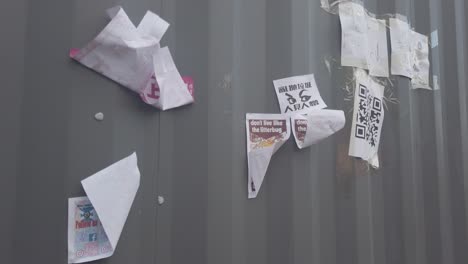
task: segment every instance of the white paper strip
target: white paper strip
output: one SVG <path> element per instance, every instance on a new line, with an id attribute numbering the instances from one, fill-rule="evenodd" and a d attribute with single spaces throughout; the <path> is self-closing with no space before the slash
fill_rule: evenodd
<path id="1" fill-rule="evenodd" d="M 332 135 L 343 128 L 345 124 L 345 116 L 343 111 L 337 110 L 314 110 L 309 112 L 305 115 L 301 114 L 296 114 L 291 117 L 292 130 L 294 135 L 297 146 L 301 149 L 308 147 Z"/>
<path id="2" fill-rule="evenodd" d="M 344 2 L 339 4 L 339 12 L 342 31 L 341 65 L 344 66 L 356 67 L 364 69 L 368 69 L 368 64 L 367 59 L 369 50 L 368 49 L 368 34 L 367 36 L 368 27 L 367 23 L 368 17 L 363 6 L 359 4 L 351 2 Z"/>
<path id="3" fill-rule="evenodd" d="M 412 67 L 411 36 L 411 31 L 408 23 L 402 20 L 395 18 L 390 18 L 390 24 L 391 46 L 391 73 L 394 75 L 399 75 L 407 77 L 412 79 L 413 73 Z"/>
<path id="4" fill-rule="evenodd" d="M 150 11 L 147 11 L 145 15 L 138 25 L 137 30 L 138 33 L 143 36 L 150 36 L 157 40 L 158 44 L 169 27 L 169 23 L 168 23 L 157 15 Z"/>
<path id="5" fill-rule="evenodd" d="M 419 33 L 412 31 L 412 59 L 413 67 L 412 86 L 414 89 L 418 88 L 427 89 L 431 89 L 430 84 L 430 69 L 429 52 L 429 48 L 428 37 Z"/>
<path id="6" fill-rule="evenodd" d="M 356 82 L 352 128 L 351 130 L 349 154 L 351 156 L 360 158 L 369 162 L 369 164 L 375 168 L 379 168 L 378 151 L 384 116 L 383 100 L 384 92 L 384 87 L 371 79 L 364 70 L 356 70 L 355 76 L 356 78 Z"/>
<path id="7" fill-rule="evenodd" d="M 276 152 L 290 137 L 290 125 L 289 118 L 284 115 L 276 114 L 246 114 L 246 121 L 247 143 L 248 171 L 248 199 L 256 198 L 260 189 L 266 174 L 271 158 Z"/>
<path id="8" fill-rule="evenodd" d="M 77 243 L 77 235 L 81 236 L 73 223 L 77 221 L 76 204 L 76 200 L 70 200 L 70 205 L 69 220 L 69 263 L 77 263 L 99 259 L 111 256 L 116 249 L 119 239 L 130 210 L 140 184 L 140 173 L 137 164 L 137 157 L 135 153 L 83 180 L 81 183 L 94 210 L 99 217 L 98 219 L 102 223 L 102 227 L 108 239 L 111 248 L 102 253 L 101 251 L 95 252 L 96 248 L 90 244 Z M 85 230 L 85 234 L 90 233 Z M 85 251 L 82 252 L 83 245 Z M 105 236 L 101 234 L 98 236 Z"/>
<path id="9" fill-rule="evenodd" d="M 438 47 L 439 43 L 438 34 L 438 30 L 434 30 L 431 34 L 431 48 L 433 49 L 437 47 Z"/>
<path id="10" fill-rule="evenodd" d="M 296 113 L 306 113 L 311 110 L 316 109 L 323 109 L 327 106 L 321 97 L 313 74 L 309 74 L 311 75 L 296 76 L 273 81 L 275 89 L 278 99 L 281 113 L 289 115 Z"/>
<path id="11" fill-rule="evenodd" d="M 379 20 L 368 16 L 368 30 L 367 34 L 368 38 L 368 53 L 367 60 L 369 72 L 369 75 L 377 77 L 389 77 L 389 63 L 388 56 L 387 35 L 386 20 Z"/>

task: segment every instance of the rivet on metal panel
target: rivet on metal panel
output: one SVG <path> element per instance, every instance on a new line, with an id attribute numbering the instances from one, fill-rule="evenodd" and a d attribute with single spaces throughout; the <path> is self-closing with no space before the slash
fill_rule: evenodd
<path id="1" fill-rule="evenodd" d="M 99 121 L 102 121 L 104 118 L 104 114 L 101 112 L 95 114 L 95 119 Z"/>
<path id="2" fill-rule="evenodd" d="M 165 200 L 166 199 L 162 196 L 158 196 L 158 204 L 160 205 L 164 204 Z"/>

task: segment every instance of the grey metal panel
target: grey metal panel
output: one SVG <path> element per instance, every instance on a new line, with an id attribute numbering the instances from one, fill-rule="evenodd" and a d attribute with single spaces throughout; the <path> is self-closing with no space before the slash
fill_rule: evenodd
<path id="1" fill-rule="evenodd" d="M 467 67 L 466 38 L 468 5 L 462 0 L 364 1 L 367 8 L 378 14 L 400 13 L 408 16 L 417 31 L 428 34 L 437 28 L 440 46 L 431 51 L 432 70 L 439 78 L 441 91 L 410 90 L 409 80 L 399 77 L 391 78 L 400 104 L 387 106 L 381 145 L 381 171 L 369 171 L 364 163 L 347 156 L 350 124 L 334 136 L 308 149 L 298 150 L 290 139 L 274 157 L 258 199 L 247 200 L 247 166 L 245 150 L 245 112 L 279 112 L 271 80 L 292 75 L 315 73 L 321 94 L 330 107 L 347 111 L 352 107 L 343 88 L 352 76 L 351 69 L 338 67 L 341 47 L 339 18 L 322 10 L 316 0 L 179 0 L 25 1 L 3 3 L 0 13 L 0 32 L 6 32 L 0 51 L 0 82 L 3 86 L 0 107 L 1 128 L 0 169 L 1 249 L 2 263 L 66 263 L 66 198 L 84 194 L 79 181 L 136 150 L 138 154 L 142 183 L 114 256 L 96 263 L 148 263 L 167 264 L 192 263 L 272 264 L 297 263 L 379 263 L 465 263 L 467 259 L 467 194 L 468 122 L 466 82 Z M 138 22 L 148 8 L 156 12 L 172 24 L 162 43 L 169 45 L 181 73 L 195 78 L 196 104 L 167 112 L 160 112 L 142 103 L 138 96 L 67 58 L 69 47 L 80 47 L 98 33 L 106 23 L 104 9 L 121 3 L 134 23 Z M 95 112 L 105 113 L 104 121 L 98 122 L 93 119 Z M 158 194 L 167 198 L 162 206 L 155 204 Z M 327 70 L 326 61 L 330 63 L 332 71 Z"/>

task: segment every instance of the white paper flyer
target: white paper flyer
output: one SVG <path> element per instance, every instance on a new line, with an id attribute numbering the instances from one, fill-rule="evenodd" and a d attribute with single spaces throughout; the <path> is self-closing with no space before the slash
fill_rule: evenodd
<path id="1" fill-rule="evenodd" d="M 266 174 L 271 158 L 277 151 L 289 138 L 291 132 L 289 118 L 284 115 L 278 114 L 246 114 L 246 121 L 247 143 L 248 171 L 248 199 L 256 198 L 260 189 Z"/>
<path id="2" fill-rule="evenodd" d="M 323 109 L 327 106 L 321 97 L 313 74 L 308 75 L 298 76 L 275 80 L 273 82 L 279 103 L 281 112 L 289 116 L 296 113 L 306 113 L 311 110 L 316 109 Z"/>
<path id="3" fill-rule="evenodd" d="M 140 173 L 137 164 L 137 157 L 135 153 L 83 180 L 82 185 L 88 197 L 73 198 L 69 199 L 68 242 L 68 263 L 79 263 L 91 261 L 108 257 L 112 255 L 116 249 L 117 244 L 139 187 L 140 181 Z"/>
<path id="4" fill-rule="evenodd" d="M 345 116 L 343 111 L 337 110 L 313 110 L 307 113 L 307 115 L 300 114 L 296 114 L 291 117 L 292 130 L 297 146 L 301 149 L 311 146 L 332 135 L 343 128 L 345 124 Z"/>
<path id="5" fill-rule="evenodd" d="M 354 98 L 354 103 L 353 120 L 350 139 L 349 155 L 351 156 L 360 158 L 366 161 L 375 168 L 379 168 L 378 150 L 384 117 L 383 99 L 384 93 L 384 87 L 370 78 L 365 71 L 357 69 L 355 74 L 356 78 L 356 85 Z"/>
<path id="6" fill-rule="evenodd" d="M 394 75 L 398 75 L 407 77 L 411 79 L 413 75 L 412 64 L 411 39 L 411 31 L 409 24 L 404 20 L 406 19 L 402 17 L 401 19 L 395 18 L 390 18 L 390 24 L 391 46 L 391 73 Z"/>

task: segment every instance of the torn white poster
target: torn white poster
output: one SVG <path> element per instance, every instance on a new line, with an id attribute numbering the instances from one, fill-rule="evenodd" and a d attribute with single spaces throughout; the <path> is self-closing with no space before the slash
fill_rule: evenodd
<path id="1" fill-rule="evenodd" d="M 313 74 L 309 74 L 311 75 L 296 76 L 273 81 L 280 107 L 281 113 L 290 115 L 294 113 L 305 113 L 314 109 L 322 109 L 327 107 L 325 103 L 321 97 Z"/>
<path id="2" fill-rule="evenodd" d="M 158 79 L 154 69 L 159 68 L 164 85 L 159 83 L 161 98 L 167 98 L 165 92 L 178 96 L 173 100 L 166 100 L 162 102 L 153 98 L 145 102 L 164 110 L 173 108 L 193 102 L 193 98 L 187 92 L 187 85 L 180 85 L 181 78 L 167 48 L 160 49 L 159 42 L 170 25 L 157 15 L 149 11 L 145 14 L 138 27 L 134 26 L 123 9 L 119 6 L 107 10 L 111 20 L 108 25 L 99 33 L 97 37 L 82 49 L 74 49 L 70 50 L 70 56 L 85 66 L 94 70 L 139 94 L 144 99 L 148 88 L 152 89 L 152 81 Z M 161 87 L 165 87 L 164 92 Z"/>
<path id="3" fill-rule="evenodd" d="M 256 198 L 265 177 L 271 158 L 276 152 L 290 137 L 290 125 L 289 118 L 284 115 L 278 114 L 246 114 L 247 149 L 248 165 L 248 199 Z"/>
<path id="4" fill-rule="evenodd" d="M 368 64 L 367 60 L 368 54 L 368 37 L 367 33 L 368 29 L 367 21 L 368 16 L 364 8 L 361 4 L 350 2 L 344 2 L 339 4 L 339 13 L 342 30 L 341 65 L 344 66 L 356 67 L 364 69 L 368 69 Z"/>
<path id="5" fill-rule="evenodd" d="M 355 74 L 356 80 L 356 85 L 354 98 L 354 103 L 353 120 L 350 139 L 349 155 L 351 156 L 360 158 L 366 161 L 375 168 L 379 168 L 378 151 L 384 116 L 383 100 L 384 92 L 384 87 L 370 78 L 364 70 L 356 70 Z"/>
<path id="6" fill-rule="evenodd" d="M 368 53 L 367 60 L 369 72 L 369 75 L 377 77 L 389 77 L 389 66 L 388 55 L 387 36 L 387 32 L 386 21 L 368 17 L 368 22 L 367 20 L 368 28 L 367 36 L 368 42 Z"/>
<path id="7" fill-rule="evenodd" d="M 413 75 L 412 66 L 411 41 L 411 30 L 409 25 L 407 22 L 397 18 L 390 18 L 390 24 L 391 46 L 391 73 L 394 75 L 399 75 L 407 77 L 411 79 Z"/>
<path id="8" fill-rule="evenodd" d="M 430 84 L 430 69 L 429 52 L 429 48 L 428 37 L 419 33 L 412 31 L 412 52 L 413 74 L 411 83 L 414 89 L 420 88 L 425 89 L 431 89 Z"/>
<path id="9" fill-rule="evenodd" d="M 308 147 L 332 135 L 343 128 L 345 124 L 345 116 L 343 111 L 337 110 L 312 110 L 305 115 L 301 114 L 296 114 L 291 117 L 292 129 L 297 146 L 301 149 Z"/>
<path id="10" fill-rule="evenodd" d="M 68 235 L 68 263 L 80 263 L 99 259 L 111 256 L 116 249 L 117 244 L 139 187 L 140 181 L 140 173 L 137 164 L 137 157 L 135 153 L 85 179 L 81 182 L 89 200 L 90 204 L 83 199 L 70 199 Z M 90 229 L 80 230 L 89 226 L 96 226 L 96 229 Z M 99 231 L 100 224 L 104 232 L 92 232 Z M 93 212 L 93 218 L 88 214 Z M 83 211 L 82 214 L 76 210 Z"/>

